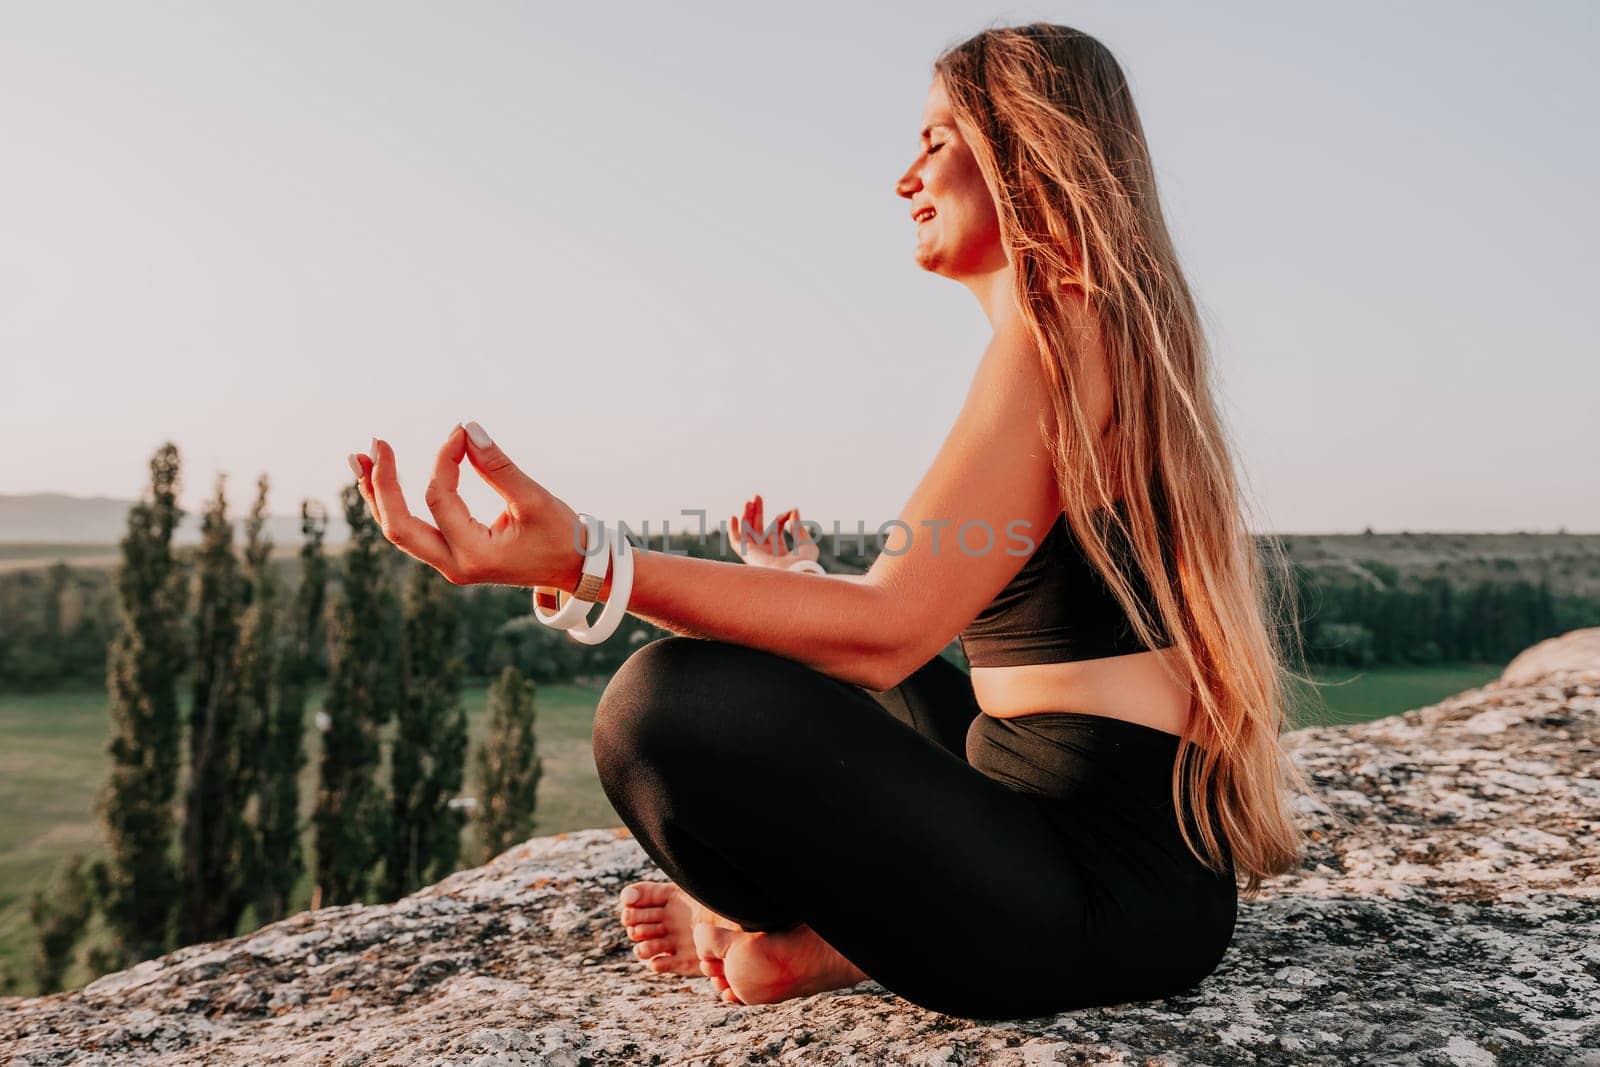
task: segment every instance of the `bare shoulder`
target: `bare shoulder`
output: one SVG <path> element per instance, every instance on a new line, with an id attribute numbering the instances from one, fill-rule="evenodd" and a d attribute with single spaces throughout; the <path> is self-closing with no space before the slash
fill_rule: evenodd
<path id="1" fill-rule="evenodd" d="M 982 356 L 969 386 L 968 401 L 1008 404 L 1025 404 L 1031 401 L 1041 413 L 1048 410 L 1048 378 L 1039 348 L 1032 335 L 1020 326 L 1012 326 L 996 332 Z"/>

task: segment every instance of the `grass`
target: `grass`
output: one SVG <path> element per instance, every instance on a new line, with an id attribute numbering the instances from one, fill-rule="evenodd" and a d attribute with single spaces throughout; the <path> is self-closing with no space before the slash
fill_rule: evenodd
<path id="1" fill-rule="evenodd" d="M 1370 721 L 1434 703 L 1463 691 L 1481 686 L 1498 677 L 1505 664 L 1458 664 L 1437 666 L 1414 666 L 1355 669 L 1319 670 L 1312 674 L 1320 686 L 1314 695 L 1300 697 L 1292 703 L 1291 724 L 1293 728 L 1352 724 Z"/>
<path id="2" fill-rule="evenodd" d="M 24 991 L 32 988 L 26 961 L 34 939 L 27 905 L 33 889 L 45 887 L 59 864 L 75 852 L 100 855 L 101 832 L 93 809 L 106 774 L 107 700 L 102 689 L 0 696 L 0 930 L 0 970 L 8 966 Z M 537 834 L 621 824 L 599 787 L 592 759 L 589 731 L 600 688 L 554 684 L 537 690 L 537 731 L 544 772 L 539 791 Z M 1431 703 L 1499 676 L 1500 665 L 1479 665 L 1324 671 L 1314 675 L 1323 686 L 1316 697 L 1302 699 L 1293 716 L 1296 727 L 1368 721 Z M 487 687 L 475 686 L 463 691 L 474 748 L 486 727 Z M 307 727 L 308 764 L 302 778 L 302 802 L 307 815 L 315 792 L 317 733 Z M 464 838 L 463 863 L 479 863 L 479 847 L 470 826 Z M 302 908 L 311 896 L 308 875 L 297 893 Z M 80 983 L 91 977 L 80 966 L 69 975 L 69 982 Z M 320 707 L 321 693 L 313 693 L 306 720 Z M 477 788 L 469 765 L 467 794 Z"/>

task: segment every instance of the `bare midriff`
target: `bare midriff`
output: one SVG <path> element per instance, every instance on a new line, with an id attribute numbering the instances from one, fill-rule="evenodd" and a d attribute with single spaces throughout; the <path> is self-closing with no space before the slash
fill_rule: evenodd
<path id="1" fill-rule="evenodd" d="M 1110 657 L 1056 663 L 970 668 L 973 691 L 980 708 L 992 717 L 1008 718 L 1040 712 L 1072 712 L 1101 715 L 1126 720 L 1181 735 L 1191 710 L 1192 690 L 1174 647 Z"/>

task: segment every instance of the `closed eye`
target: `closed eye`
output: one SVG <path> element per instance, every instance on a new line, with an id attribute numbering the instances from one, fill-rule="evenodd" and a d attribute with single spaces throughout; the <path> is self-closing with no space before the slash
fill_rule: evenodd
<path id="1" fill-rule="evenodd" d="M 931 155 L 938 151 L 941 148 L 945 146 L 942 142 L 938 144 L 930 145 L 927 151 L 927 154 Z"/>

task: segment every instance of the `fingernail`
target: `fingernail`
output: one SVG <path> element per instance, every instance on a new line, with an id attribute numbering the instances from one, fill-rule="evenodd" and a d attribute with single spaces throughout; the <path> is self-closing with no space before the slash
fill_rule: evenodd
<path id="1" fill-rule="evenodd" d="M 481 448 L 486 448 L 493 445 L 493 441 L 483 428 L 475 421 L 469 421 L 463 425 L 469 437 L 475 445 Z"/>
<path id="2" fill-rule="evenodd" d="M 359 478 L 363 475 L 363 471 L 356 452 L 351 452 L 348 456 L 349 465 L 355 475 Z"/>
<path id="3" fill-rule="evenodd" d="M 622 894 L 622 899 L 625 904 L 632 905 L 639 899 L 639 891 L 632 887 L 627 887 Z"/>
<path id="4" fill-rule="evenodd" d="M 371 440 L 369 447 L 369 455 L 375 461 L 378 455 L 378 438 L 374 436 Z"/>

